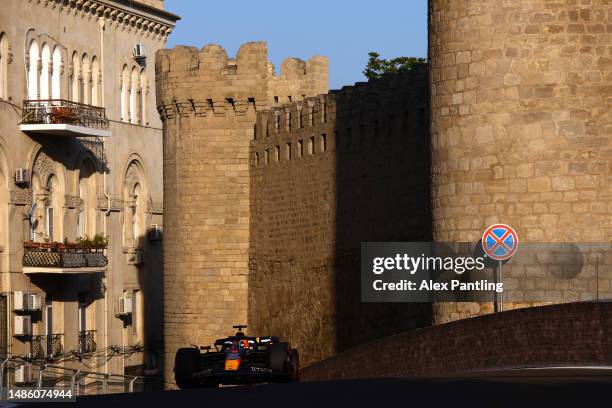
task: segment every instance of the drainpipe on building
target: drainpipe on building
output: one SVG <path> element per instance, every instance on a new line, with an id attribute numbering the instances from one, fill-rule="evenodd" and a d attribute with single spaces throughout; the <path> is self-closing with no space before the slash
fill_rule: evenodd
<path id="1" fill-rule="evenodd" d="M 104 43 L 105 17 L 100 17 L 98 21 L 99 25 L 100 45 L 100 75 L 99 80 L 102 85 L 101 87 L 100 98 L 101 106 L 105 107 L 105 98 L 104 75 L 105 66 Z M 104 291 L 104 345 L 106 352 L 104 367 L 104 371 L 108 372 L 108 320 L 108 287 L 106 283 L 106 275 L 103 279 Z M 104 237 L 107 237 L 107 219 L 110 213 L 111 205 L 111 198 L 107 191 L 106 173 L 106 169 L 104 169 L 103 178 L 103 188 L 104 194 L 107 200 L 107 208 L 103 222 Z M 106 155 L 105 138 L 101 138 L 103 147 L 103 154 Z M 106 254 L 108 258 L 108 249 L 107 247 Z"/>

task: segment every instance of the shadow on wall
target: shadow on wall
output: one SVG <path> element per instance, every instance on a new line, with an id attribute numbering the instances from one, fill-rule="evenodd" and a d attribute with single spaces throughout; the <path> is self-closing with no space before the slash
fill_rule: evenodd
<path id="1" fill-rule="evenodd" d="M 125 374 L 152 377 L 161 377 L 163 370 L 163 335 L 164 331 L 163 320 L 163 250 L 162 246 L 163 234 L 160 230 L 149 229 L 144 236 L 138 237 L 136 248 L 139 248 L 141 261 L 135 264 L 140 289 L 142 293 L 136 307 L 142 307 L 142 311 L 136 315 L 141 321 L 131 321 L 130 325 L 136 325 L 141 349 L 144 354 L 142 359 L 138 359 L 134 365 L 126 366 Z M 160 388 L 160 381 L 153 379 L 145 384 L 147 390 L 155 390 Z M 130 254 L 129 259 L 135 256 Z"/>
<path id="2" fill-rule="evenodd" d="M 430 154 L 430 139 L 428 135 L 428 95 L 425 69 L 417 68 L 414 72 L 389 75 L 367 84 L 358 84 L 349 92 L 341 92 L 336 102 L 336 168 L 335 267 L 336 351 L 341 352 L 358 344 L 407 330 L 430 325 L 432 317 L 431 305 L 411 303 L 361 303 L 360 298 L 360 242 L 432 241 Z"/>
<path id="3" fill-rule="evenodd" d="M 362 303 L 360 289 L 360 261 L 361 241 L 432 241 L 432 229 L 430 179 L 430 153 L 427 112 L 428 90 L 426 67 L 420 67 L 412 72 L 406 72 L 278 107 L 258 114 L 256 137 L 251 144 L 251 226 L 249 292 L 249 329 L 258 335 L 271 334 L 287 339 L 299 348 L 303 366 L 373 339 L 432 324 L 432 307 L 428 304 Z"/>

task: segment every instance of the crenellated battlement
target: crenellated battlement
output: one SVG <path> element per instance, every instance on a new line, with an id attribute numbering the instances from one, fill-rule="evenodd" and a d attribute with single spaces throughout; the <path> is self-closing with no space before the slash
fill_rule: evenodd
<path id="1" fill-rule="evenodd" d="M 281 65 L 280 75 L 276 75 L 273 64 L 268 60 L 268 50 L 265 42 L 249 42 L 240 47 L 235 58 L 229 58 L 225 49 L 220 46 L 211 44 L 199 49 L 193 47 L 179 46 L 172 49 L 159 51 L 156 60 L 158 106 L 163 119 L 189 115 L 206 116 L 210 113 L 219 114 L 233 111 L 239 116 L 246 113 L 249 107 L 256 109 L 268 108 L 282 102 L 301 99 L 305 96 L 326 92 L 328 79 L 328 62 L 326 57 L 314 56 L 308 62 L 293 57 L 285 59 Z"/>
<path id="2" fill-rule="evenodd" d="M 309 141 L 312 134 L 325 134 L 325 143 L 335 147 L 338 131 L 349 132 L 358 131 L 366 134 L 357 137 L 373 136 L 381 130 L 371 129 L 393 120 L 394 115 L 398 115 L 398 120 L 410 120 L 421 116 L 425 115 L 427 84 L 427 65 L 422 65 L 409 71 L 386 75 L 381 78 L 367 82 L 360 82 L 314 97 L 308 97 L 296 102 L 287 103 L 257 112 L 256 132 L 251 145 L 252 149 L 263 152 L 277 144 L 285 144 L 296 138 Z M 336 121 L 347 119 L 355 124 L 348 129 L 337 129 Z M 409 112 L 394 112 L 409 104 L 410 106 L 419 105 Z M 256 156 L 252 163 L 257 162 Z"/>

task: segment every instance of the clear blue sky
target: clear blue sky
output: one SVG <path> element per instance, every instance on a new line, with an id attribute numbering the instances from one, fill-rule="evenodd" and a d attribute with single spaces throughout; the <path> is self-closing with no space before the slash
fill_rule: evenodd
<path id="1" fill-rule="evenodd" d="M 427 56 L 427 0 L 275 0 L 254 1 L 250 0 L 217 1 L 203 0 L 166 0 L 166 9 L 183 17 L 169 38 L 168 47 L 187 45 L 201 47 L 208 43 L 220 44 L 232 58 L 241 44 L 251 41 L 264 41 L 268 43 L 269 57 L 279 73 L 281 61 L 287 57 L 298 57 L 306 60 L 316 54 L 330 57 L 330 89 L 338 88 L 365 80 L 362 71 L 366 64 L 368 51 L 378 51 L 384 59 L 400 56 Z"/>

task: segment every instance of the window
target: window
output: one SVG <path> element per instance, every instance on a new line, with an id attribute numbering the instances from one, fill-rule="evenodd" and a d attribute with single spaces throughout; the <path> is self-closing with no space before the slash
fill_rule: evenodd
<path id="1" fill-rule="evenodd" d="M 274 103 L 277 104 L 279 103 L 279 98 L 278 96 L 274 96 Z"/>
<path id="2" fill-rule="evenodd" d="M 81 293 L 77 296 L 79 297 L 78 310 L 78 331 L 83 332 L 87 330 L 87 312 L 86 293 Z"/>
<path id="3" fill-rule="evenodd" d="M 95 106 L 101 106 L 100 83 L 100 69 L 97 57 L 93 57 L 92 61 L 91 76 L 91 104 Z"/>
<path id="4" fill-rule="evenodd" d="M 28 76 L 28 99 L 35 100 L 39 99 L 39 93 L 38 82 L 39 78 L 38 67 L 38 63 L 40 58 L 39 51 L 38 43 L 34 40 L 30 44 L 29 53 Z"/>
<path id="5" fill-rule="evenodd" d="M 314 144 L 314 136 L 313 136 L 311 137 L 310 137 L 308 145 L 308 151 L 310 155 L 313 155 L 315 153 Z"/>
<path id="6" fill-rule="evenodd" d="M 129 83 L 130 79 L 127 65 L 124 65 L 122 72 L 121 93 L 120 92 L 121 101 L 120 105 L 121 109 L 121 121 L 127 122 L 129 118 L 128 106 L 129 102 Z"/>
<path id="7" fill-rule="evenodd" d="M 82 199 L 78 209 L 77 226 L 77 237 L 83 238 L 86 234 L 86 220 L 85 203 L 84 180 L 80 178 L 79 183 L 79 198 Z"/>
<path id="8" fill-rule="evenodd" d="M 130 98 L 129 105 L 130 113 L 129 115 L 130 119 L 130 123 L 135 124 L 139 124 L 139 116 L 140 114 L 138 108 L 139 105 L 140 93 L 139 74 L 135 67 L 132 70 L 130 88 L 129 92 Z"/>
<path id="9" fill-rule="evenodd" d="M 303 112 L 301 109 L 298 113 L 299 119 L 299 127 L 302 128 L 304 127 L 303 120 Z"/>
<path id="10" fill-rule="evenodd" d="M 322 120 L 324 124 L 325 123 L 327 122 L 327 103 L 323 103 L 322 105 L 323 111 L 323 116 Z"/>
<path id="11" fill-rule="evenodd" d="M 325 152 L 327 149 L 327 138 L 326 134 L 322 134 L 321 137 L 320 150 L 321 152 Z"/>
<path id="12" fill-rule="evenodd" d="M 140 185 L 136 184 L 134 187 L 134 191 L 132 199 L 131 212 L 131 222 L 130 235 L 133 243 L 138 237 L 138 208 L 140 192 Z"/>
<path id="13" fill-rule="evenodd" d="M 44 311 L 45 329 L 44 333 L 46 337 L 46 355 L 53 355 L 53 302 L 51 296 L 47 294 L 46 299 Z"/>
<path id="14" fill-rule="evenodd" d="M 51 90 L 51 95 L 52 99 L 61 99 L 61 81 L 62 59 L 61 52 L 59 46 L 55 46 L 53 53 L 52 60 L 52 67 Z"/>
<path id="15" fill-rule="evenodd" d="M 42 49 L 41 58 L 41 68 L 39 84 L 40 84 L 40 99 L 45 100 L 50 99 L 50 81 L 49 72 L 51 68 L 51 52 L 50 48 L 48 44 L 44 44 Z"/>
<path id="16" fill-rule="evenodd" d="M 275 148 L 275 158 L 276 162 L 279 162 L 280 160 L 280 146 L 277 145 Z"/>
<path id="17" fill-rule="evenodd" d="M 74 52 L 72 58 L 72 101 L 77 102 L 81 102 L 80 98 L 81 90 L 81 85 L 80 87 L 81 79 L 80 80 L 81 72 L 81 63 L 79 58 L 77 52 Z"/>
<path id="18" fill-rule="evenodd" d="M 4 33 L 0 33 L 0 99 L 6 99 L 8 96 L 8 58 L 9 50 L 7 37 Z"/>
<path id="19" fill-rule="evenodd" d="M 266 149 L 264 155 L 264 162 L 265 164 L 269 164 L 269 149 Z"/>
<path id="20" fill-rule="evenodd" d="M 290 133 L 292 130 L 292 112 L 287 112 L 287 128 Z"/>
<path id="21" fill-rule="evenodd" d="M 302 157 L 304 154 L 303 144 L 303 140 L 299 140 L 298 143 L 298 157 Z"/>
<path id="22" fill-rule="evenodd" d="M 287 160 L 291 160 L 292 158 L 292 154 L 291 143 L 287 143 L 286 148 L 286 158 Z"/>
<path id="23" fill-rule="evenodd" d="M 85 104 L 91 104 L 91 69 L 89 57 L 85 53 L 82 57 L 82 69 L 80 85 L 80 101 Z"/>
<path id="24" fill-rule="evenodd" d="M 54 208 L 54 181 L 52 176 L 48 180 L 46 188 L 48 195 L 45 204 L 45 233 L 51 242 L 55 240 L 55 230 L 54 219 L 55 215 Z"/>
<path id="25" fill-rule="evenodd" d="M 280 131 L 280 119 L 281 121 L 280 114 L 278 113 L 276 113 L 276 118 L 275 133 L 277 133 L 277 135 Z"/>
<path id="26" fill-rule="evenodd" d="M 147 94 L 147 78 L 145 70 L 143 69 L 140 74 L 140 91 L 138 111 L 139 113 L 139 123 L 143 125 L 148 125 L 147 118 L 147 106 L 146 102 Z"/>
<path id="27" fill-rule="evenodd" d="M 259 164 L 259 153 L 255 153 L 255 165 L 258 166 Z"/>

